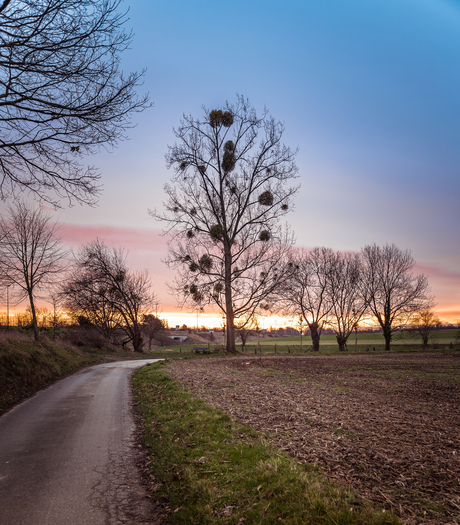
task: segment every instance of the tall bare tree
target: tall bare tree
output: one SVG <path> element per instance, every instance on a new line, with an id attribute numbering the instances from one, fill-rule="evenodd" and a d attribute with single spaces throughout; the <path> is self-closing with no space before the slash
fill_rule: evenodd
<path id="1" fill-rule="evenodd" d="M 62 293 L 65 298 L 64 305 L 75 312 L 79 311 L 100 327 L 99 323 L 103 322 L 102 328 L 111 330 L 114 326 L 121 329 L 126 337 L 122 344 L 131 343 L 135 352 L 143 352 L 143 341 L 142 332 L 144 317 L 155 304 L 155 299 L 151 289 L 151 283 L 147 272 L 133 272 L 128 269 L 126 263 L 126 253 L 122 250 L 107 246 L 99 239 L 84 246 L 76 257 L 73 271 L 63 288 Z"/>
<path id="2" fill-rule="evenodd" d="M 364 262 L 364 270 L 362 284 L 364 293 L 368 302 L 370 311 L 382 328 L 385 341 L 385 350 L 390 350 L 393 332 L 409 322 L 411 314 L 423 308 L 433 300 L 429 295 L 429 287 L 427 278 L 424 274 L 416 275 L 412 274 L 415 262 L 409 250 L 402 251 L 393 244 L 387 244 L 382 247 L 372 244 L 364 247 L 362 251 Z"/>
<path id="3" fill-rule="evenodd" d="M 35 301 L 40 292 L 52 292 L 52 287 L 60 277 L 65 267 L 67 254 L 59 236 L 59 226 L 42 210 L 34 210 L 21 202 L 14 207 L 10 207 L 8 216 L 0 218 L 0 269 L 7 284 L 11 284 L 16 302 L 20 302 L 27 298 L 29 302 L 35 339 L 39 339 Z"/>
<path id="4" fill-rule="evenodd" d="M 361 284 L 363 275 L 362 259 L 359 253 L 343 252 L 335 252 L 332 267 L 328 281 L 328 295 L 332 306 L 329 317 L 328 324 L 334 331 L 339 348 L 339 352 L 347 350 L 347 342 L 350 335 L 358 324 L 367 308 L 367 304 L 365 296 L 362 292 Z"/>
<path id="5" fill-rule="evenodd" d="M 254 313 L 279 283 L 282 276 L 280 269 L 287 245 L 291 244 L 291 236 L 281 227 L 280 220 L 290 209 L 297 186 L 286 186 L 296 175 L 295 152 L 281 143 L 284 126 L 273 119 L 266 111 L 259 117 L 246 99 L 239 95 L 234 105 L 227 103 L 223 109 L 204 110 L 204 117 L 201 121 L 185 115 L 175 134 L 178 141 L 167 153 L 167 165 L 174 168 L 173 184 L 165 187 L 167 197 L 165 213 L 151 212 L 155 218 L 166 223 L 166 231 L 170 236 L 169 265 L 177 269 L 178 275 L 174 288 L 183 303 L 195 308 L 207 304 L 216 304 L 226 317 L 227 352 L 235 352 L 235 319 Z"/>
<path id="6" fill-rule="evenodd" d="M 291 316 L 301 314 L 307 323 L 312 339 L 312 351 L 319 351 L 320 339 L 322 329 L 332 308 L 332 303 L 329 289 L 331 276 L 335 264 L 336 254 L 329 248 L 317 247 L 310 251 L 295 249 L 291 250 L 289 257 L 289 277 L 279 292 L 278 303 L 283 306 L 284 312 Z"/>
<path id="7" fill-rule="evenodd" d="M 56 206 L 63 197 L 71 201 L 94 202 L 99 192 L 98 180 L 100 176 L 94 167 L 82 167 L 80 160 L 84 155 L 96 153 L 101 146 L 112 147 L 121 140 L 130 124 L 130 115 L 148 106 L 148 96 L 137 98 L 135 91 L 143 73 L 132 73 L 125 77 L 120 70 L 120 55 L 130 44 L 132 36 L 123 30 L 127 17 L 118 11 L 120 0 L 0 0 L 0 198 L 4 199 L 20 190 L 27 190 Z"/>

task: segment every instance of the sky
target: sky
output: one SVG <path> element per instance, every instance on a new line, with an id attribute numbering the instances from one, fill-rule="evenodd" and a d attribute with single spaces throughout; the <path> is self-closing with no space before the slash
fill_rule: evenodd
<path id="1" fill-rule="evenodd" d="M 210 0 L 155 2 L 148 0 L 132 0 L 121 4 L 130 10 L 126 27 L 135 33 L 130 50 L 121 57 L 124 72 L 147 69 L 139 93 L 149 92 L 154 107 L 134 116 L 136 127 L 128 131 L 129 138 L 111 152 L 102 151 L 85 162 L 99 166 L 104 188 L 98 207 L 75 206 L 51 212 L 62 224 L 63 239 L 73 249 L 97 237 L 129 251 L 130 267 L 149 270 L 164 314 L 174 312 L 176 302 L 165 285 L 175 276 L 161 261 L 166 255 L 166 239 L 161 236 L 161 225 L 149 216 L 148 209 L 162 209 L 163 188 L 173 175 L 165 166 L 166 147 L 175 143 L 173 131 L 184 113 L 201 118 L 203 105 L 213 110 L 235 100 L 237 92 L 248 98 L 259 113 L 265 108 L 285 125 L 284 143 L 299 150 L 297 160 L 300 188 L 294 209 L 287 218 L 295 233 L 298 247 L 326 246 L 338 250 L 360 250 L 364 245 L 392 243 L 411 252 L 417 262 L 416 271 L 428 275 L 440 317 L 457 323 L 460 319 L 460 112 L 460 0 L 279 0 L 218 2 Z"/>

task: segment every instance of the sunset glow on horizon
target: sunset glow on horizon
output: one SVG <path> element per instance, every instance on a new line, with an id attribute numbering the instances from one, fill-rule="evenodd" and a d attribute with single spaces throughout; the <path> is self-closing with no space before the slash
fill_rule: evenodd
<path id="1" fill-rule="evenodd" d="M 197 326 L 196 314 L 182 312 L 167 312 L 159 314 L 159 317 L 168 321 L 169 328 L 173 328 L 178 325 L 183 327 L 184 323 L 188 328 L 195 329 Z M 271 328 L 275 330 L 279 328 L 292 327 L 298 329 L 298 318 L 292 318 L 277 316 L 265 316 L 261 321 L 261 329 L 269 329 Z M 222 316 L 218 316 L 214 314 L 200 314 L 198 320 L 198 328 L 205 327 L 211 329 L 218 328 L 222 328 L 223 324 Z M 460 324 L 460 309 L 444 314 L 438 310 L 437 312 L 443 324 Z M 369 327 L 377 327 L 378 324 L 369 322 L 367 325 L 363 325 L 362 328 Z M 304 322 L 304 330 L 306 329 Z"/>
<path id="2" fill-rule="evenodd" d="M 194 329 L 203 327 L 207 329 L 220 329 L 225 325 L 223 316 L 216 313 L 202 312 L 198 314 L 185 310 L 175 310 L 171 309 L 167 311 L 152 311 L 151 313 L 166 321 L 169 328 L 173 329 L 177 326 L 181 327 L 185 324 L 187 328 Z M 299 323 L 299 317 L 285 317 L 278 315 L 265 315 L 259 317 L 260 330 L 265 330 L 292 327 L 298 329 Z M 450 308 L 440 309 L 436 309 L 436 313 L 443 324 L 451 324 L 455 325 L 460 324 L 460 306 Z M 10 318 L 13 325 L 15 316 L 24 314 L 28 305 L 24 304 L 14 306 L 10 306 Z M 375 320 L 365 319 L 360 324 L 360 328 L 373 327 L 378 327 Z M 46 309 L 50 311 L 52 309 L 49 303 L 42 301 L 37 301 L 38 308 Z M 6 307 L 0 308 L 0 316 L 6 316 Z M 306 329 L 304 322 L 304 330 Z"/>

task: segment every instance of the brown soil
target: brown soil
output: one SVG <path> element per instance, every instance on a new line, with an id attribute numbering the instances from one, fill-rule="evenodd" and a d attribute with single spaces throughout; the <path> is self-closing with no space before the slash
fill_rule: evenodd
<path id="1" fill-rule="evenodd" d="M 460 517 L 460 353 L 452 354 L 408 354 L 295 357 L 266 357 L 250 359 L 244 357 L 170 362 L 169 373 L 208 403 L 228 412 L 237 420 L 265 433 L 272 443 L 304 462 L 322 467 L 329 476 L 347 485 L 363 497 L 393 511 L 407 524 L 432 523 L 458 524 Z"/>

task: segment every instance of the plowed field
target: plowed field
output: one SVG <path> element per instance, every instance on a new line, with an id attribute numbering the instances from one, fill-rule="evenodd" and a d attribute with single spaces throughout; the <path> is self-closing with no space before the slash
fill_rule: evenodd
<path id="1" fill-rule="evenodd" d="M 276 446 L 297 457 L 300 461 L 320 466 L 331 477 L 348 486 L 363 497 L 393 511 L 407 524 L 460 522 L 460 352 L 448 354 L 402 354 L 290 357 L 243 357 L 177 361 L 169 363 L 169 373 L 206 402 L 228 412 L 237 420 L 265 433 Z"/>

